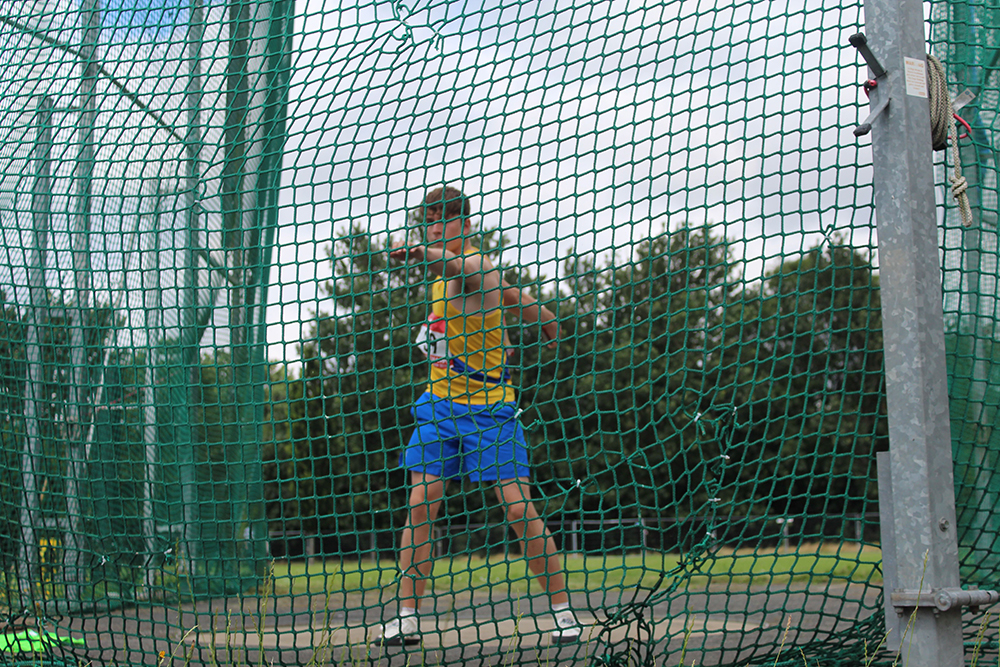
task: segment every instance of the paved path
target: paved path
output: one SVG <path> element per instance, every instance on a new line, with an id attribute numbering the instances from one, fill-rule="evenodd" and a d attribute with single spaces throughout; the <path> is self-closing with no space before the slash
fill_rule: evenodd
<path id="1" fill-rule="evenodd" d="M 812 588 L 784 583 L 771 587 L 721 586 L 679 594 L 654 606 L 644 615 L 650 624 L 641 629 L 635 619 L 609 620 L 637 594 L 634 590 L 609 590 L 593 594 L 574 593 L 573 606 L 586 628 L 581 642 L 567 646 L 553 646 L 549 634 L 555 623 L 542 597 L 500 598 L 478 593 L 441 596 L 420 618 L 422 642 L 419 646 L 382 648 L 374 644 L 383 613 L 388 618 L 396 612 L 391 606 L 383 609 L 381 591 L 359 594 L 285 596 L 269 602 L 265 613 L 262 599 L 239 601 L 216 600 L 182 608 L 146 607 L 72 620 L 60 626 L 88 639 L 88 650 L 76 656 L 94 664 L 137 665 L 157 663 L 149 658 L 163 650 L 162 666 L 205 665 L 290 665 L 394 667 L 413 666 L 498 667 L 502 665 L 598 665 L 595 656 L 632 655 L 631 665 L 650 655 L 656 665 L 678 666 L 683 652 L 685 665 L 708 667 L 761 657 L 783 643 L 790 652 L 809 641 L 828 639 L 833 632 L 846 630 L 875 610 L 879 591 L 873 586 L 826 585 Z"/>

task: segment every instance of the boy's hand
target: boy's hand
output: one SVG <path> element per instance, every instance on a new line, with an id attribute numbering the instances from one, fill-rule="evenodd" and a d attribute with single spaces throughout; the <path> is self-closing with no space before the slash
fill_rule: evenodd
<path id="1" fill-rule="evenodd" d="M 553 348 L 557 346 L 558 327 L 555 321 L 546 322 L 542 327 L 542 332 L 545 338 L 548 342 L 547 347 Z"/>
<path id="2" fill-rule="evenodd" d="M 390 259 L 405 262 L 410 259 L 414 259 L 418 261 L 422 260 L 424 256 L 424 248 L 419 245 L 409 246 L 404 242 L 398 242 L 393 244 L 389 254 Z"/>
<path id="3" fill-rule="evenodd" d="M 555 316 L 548 308 L 542 306 L 540 309 L 541 316 L 544 321 L 541 327 L 543 336 L 548 342 L 547 347 L 553 348 L 557 346 L 557 341 L 559 329 Z"/>

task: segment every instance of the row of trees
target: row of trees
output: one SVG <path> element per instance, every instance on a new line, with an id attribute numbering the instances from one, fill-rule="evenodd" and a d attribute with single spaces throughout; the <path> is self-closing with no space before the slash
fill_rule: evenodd
<path id="1" fill-rule="evenodd" d="M 824 517 L 871 510 L 874 449 L 886 446 L 877 276 L 864 256 L 846 245 L 824 245 L 786 262 L 755 284 L 744 281 L 726 243 L 707 228 L 684 228 L 645 240 L 630 257 L 573 257 L 562 266 L 562 294 L 540 294 L 558 313 L 562 333 L 555 349 L 539 344 L 537 329 L 510 322 L 519 398 L 532 449 L 536 488 L 551 519 L 689 519 L 698 535 L 737 516 L 796 517 L 802 529 L 821 530 Z M 238 540 L 246 524 L 231 509 L 257 499 L 229 492 L 253 481 L 253 462 L 244 455 L 232 359 L 222 352 L 202 360 L 200 388 L 185 414 L 192 430 L 190 448 L 178 450 L 171 438 L 176 412 L 161 377 L 151 395 L 144 351 L 120 350 L 104 359 L 108 311 L 91 331 L 89 368 L 101 370 L 102 416 L 77 490 L 69 491 L 72 435 L 58 430 L 71 422 L 69 338 L 71 308 L 46 309 L 38 347 L 44 369 L 39 434 L 43 455 L 31 499 L 22 494 L 26 387 L 26 324 L 16 307 L 0 310 L 0 398 L 5 408 L 0 476 L 0 556 L 7 565 L 16 562 L 22 511 L 27 506 L 60 534 L 83 532 L 106 553 L 141 554 L 167 548 L 150 542 L 149 527 L 197 521 L 188 538 Z M 345 551 L 369 546 L 371 533 L 389 534 L 404 521 L 405 479 L 397 456 L 413 425 L 409 408 L 426 384 L 426 362 L 412 347 L 413 328 L 423 321 L 428 307 L 421 274 L 414 268 L 389 268 L 384 241 L 356 231 L 337 240 L 332 257 L 335 278 L 325 286 L 337 307 L 318 316 L 301 348 L 301 367 L 274 366 L 263 440 L 264 488 L 270 529 L 340 537 Z M 452 524 L 501 522 L 491 491 L 452 494 L 445 513 Z M 511 269 L 506 279 L 540 293 L 537 279 Z M 85 518 L 79 526 L 62 525 L 77 512 Z M 501 245 L 487 235 L 483 246 L 498 252 Z M 82 506 L 71 513 L 70 496 L 81 496 Z M 761 521 L 740 530 L 764 530 Z"/>
<path id="2" fill-rule="evenodd" d="M 730 516 L 796 517 L 817 528 L 828 515 L 869 512 L 874 494 L 874 450 L 887 447 L 878 276 L 863 253 L 843 244 L 827 243 L 786 262 L 757 282 L 745 282 L 728 244 L 708 227 L 685 227 L 646 239 L 627 257 L 574 256 L 562 266 L 561 293 L 540 293 L 557 312 L 563 332 L 555 349 L 538 344 L 538 330 L 514 325 L 509 328 L 520 368 L 515 378 L 532 449 L 536 484 L 550 518 L 688 518 L 719 522 Z M 274 368 L 271 399 L 273 436 L 265 446 L 265 490 L 272 529 L 346 536 L 390 529 L 403 521 L 406 479 L 397 464 L 398 451 L 410 433 L 409 407 L 425 386 L 427 370 L 421 355 L 412 353 L 411 331 L 426 315 L 423 278 L 415 269 L 387 267 L 385 242 L 356 230 L 334 242 L 334 278 L 324 287 L 337 304 L 333 312 L 318 314 L 301 351 L 301 370 Z M 496 519 L 484 493 L 454 494 L 446 510 L 452 521 L 476 523 Z M 534 277 L 511 269 L 506 279 L 539 293 Z M 502 250 L 488 234 L 483 247 Z"/>

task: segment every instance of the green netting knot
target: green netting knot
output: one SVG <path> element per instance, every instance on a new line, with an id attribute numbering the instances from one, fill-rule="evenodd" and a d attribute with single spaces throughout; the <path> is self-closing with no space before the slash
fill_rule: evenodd
<path id="1" fill-rule="evenodd" d="M 713 406 L 705 411 L 684 409 L 683 413 L 695 426 L 697 435 L 701 437 L 708 434 L 708 426 L 715 427 L 715 438 L 724 441 L 729 437 L 732 429 L 732 423 L 737 411 L 736 405 L 727 405 L 723 406 Z M 725 411 L 719 417 L 710 417 L 707 411 L 712 409 Z"/>
<path id="2" fill-rule="evenodd" d="M 635 622 L 637 639 L 627 638 L 623 647 L 620 643 L 613 646 L 608 639 L 608 651 L 602 655 L 594 655 L 594 664 L 615 667 L 622 665 L 636 665 L 640 667 L 653 667 L 655 661 L 653 651 L 653 627 L 646 615 L 651 609 L 655 601 L 670 591 L 659 591 L 668 573 L 661 572 L 657 582 L 649 589 L 636 588 L 632 600 L 617 606 L 605 608 L 606 619 L 600 622 L 601 629 L 598 635 L 598 642 L 616 628 Z M 640 590 L 648 590 L 646 597 L 641 600 L 637 600 Z M 644 633 L 647 640 L 642 639 Z"/>
<path id="3" fill-rule="evenodd" d="M 629 663 L 629 655 L 626 651 L 619 653 L 612 653 L 600 656 L 594 656 L 594 662 L 595 664 L 607 667 L 612 667 L 627 666 Z"/>
<path id="4" fill-rule="evenodd" d="M 531 432 L 536 428 L 544 423 L 541 419 L 535 419 L 529 424 L 522 424 L 522 427 L 525 432 Z M 525 409 L 519 408 L 515 415 L 515 419 L 519 419 L 523 413 Z M 502 406 L 504 404 L 498 404 L 498 406 Z"/>
<path id="5" fill-rule="evenodd" d="M 567 488 L 565 488 L 560 485 L 561 493 L 557 494 L 563 496 L 567 495 L 572 492 L 578 491 L 582 494 L 602 495 L 602 493 L 598 481 L 593 477 L 588 477 L 586 478 L 577 478 L 571 486 Z M 597 487 L 596 492 L 587 492 L 592 487 Z"/>
<path id="6" fill-rule="evenodd" d="M 393 30 L 393 37 L 400 41 L 409 41 L 415 44 L 417 43 L 414 37 L 412 28 L 405 20 L 416 12 L 416 7 L 412 8 L 402 0 L 397 0 L 392 5 L 394 19 L 401 25 L 395 30 Z M 443 38 L 438 30 L 429 25 L 424 25 L 420 26 L 433 31 L 432 46 L 435 50 L 440 50 L 440 46 L 443 41 Z"/>

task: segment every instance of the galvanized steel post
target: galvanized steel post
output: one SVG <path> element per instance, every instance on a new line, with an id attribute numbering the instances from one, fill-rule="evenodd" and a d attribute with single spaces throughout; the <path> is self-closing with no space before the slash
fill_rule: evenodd
<path id="1" fill-rule="evenodd" d="M 872 110 L 883 110 L 869 118 L 873 135 L 874 190 L 879 242 L 879 263 L 890 440 L 888 463 L 880 471 L 883 511 L 883 558 L 886 563 L 887 628 L 890 648 L 902 647 L 910 667 L 957 667 L 963 664 L 960 605 L 941 608 L 930 603 L 938 592 L 959 587 L 954 488 L 943 325 L 941 271 L 935 202 L 923 6 L 920 0 L 865 0 L 867 43 L 877 62 L 872 68 L 874 87 L 869 82 Z"/>

